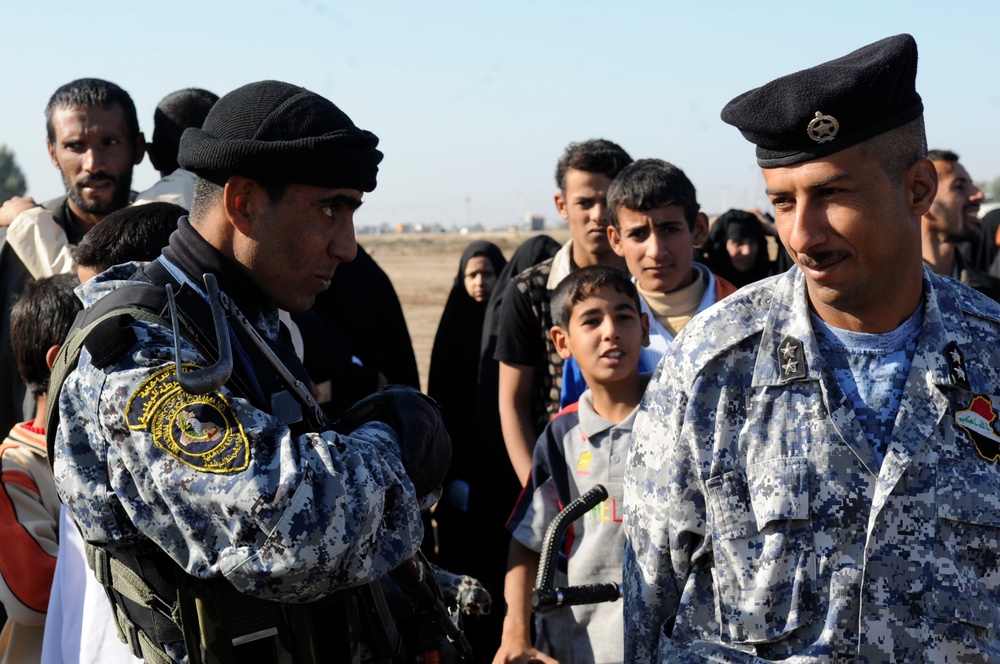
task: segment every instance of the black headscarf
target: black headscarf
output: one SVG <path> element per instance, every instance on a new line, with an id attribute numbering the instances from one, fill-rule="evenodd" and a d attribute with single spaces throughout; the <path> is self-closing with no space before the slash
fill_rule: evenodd
<path id="1" fill-rule="evenodd" d="M 456 467 L 459 463 L 457 449 L 474 435 L 476 394 L 480 341 L 487 303 L 475 301 L 467 292 L 465 284 L 465 272 L 469 261 L 475 257 L 484 257 L 489 260 L 495 273 L 502 271 L 507 263 L 500 249 L 494 244 L 487 241 L 475 241 L 468 245 L 462 255 L 459 268 L 441 318 L 433 346 L 428 381 L 428 394 L 441 405 L 443 419 L 453 439 L 456 450 Z"/>
<path id="2" fill-rule="evenodd" d="M 736 209 L 732 209 L 718 217 L 712 225 L 705 246 L 705 260 L 713 272 L 738 287 L 749 284 L 775 273 L 768 255 L 767 237 L 761 222 L 754 214 Z M 759 245 L 755 261 L 748 272 L 739 272 L 733 265 L 726 247 L 728 239 L 740 240 L 755 239 Z"/>

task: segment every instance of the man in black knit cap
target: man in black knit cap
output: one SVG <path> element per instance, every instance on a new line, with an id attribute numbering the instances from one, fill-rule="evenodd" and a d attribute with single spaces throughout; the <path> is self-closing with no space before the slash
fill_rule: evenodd
<path id="1" fill-rule="evenodd" d="M 178 164 L 198 176 L 190 219 L 182 218 L 161 257 L 130 275 L 107 271 L 82 288 L 88 314 L 75 338 L 86 340 L 58 395 L 54 467 L 60 494 L 88 544 L 88 558 L 114 603 L 120 635 L 146 661 L 287 661 L 355 661 L 363 645 L 377 662 L 388 658 L 395 648 L 394 630 L 374 582 L 417 552 L 423 534 L 419 510 L 433 501 L 450 456 L 450 444 L 435 407 L 415 391 L 386 390 L 353 407 L 331 428 L 303 386 L 309 383 L 279 327 L 277 309 L 305 311 L 329 284 L 338 266 L 356 255 L 352 214 L 375 186 L 380 155 L 374 134 L 360 129 L 333 103 L 305 89 L 273 80 L 240 87 L 219 100 L 200 129 L 188 129 L 182 138 Z"/>

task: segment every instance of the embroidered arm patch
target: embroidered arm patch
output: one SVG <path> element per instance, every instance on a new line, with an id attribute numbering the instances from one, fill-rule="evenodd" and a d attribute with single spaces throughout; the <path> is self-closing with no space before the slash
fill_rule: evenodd
<path id="1" fill-rule="evenodd" d="M 200 471 L 221 474 L 236 473 L 247 469 L 249 461 L 249 443 L 234 409 L 220 393 L 195 395 L 185 392 L 177 381 L 175 370 L 172 364 L 158 371 L 144 381 L 130 396 L 126 408 L 128 426 L 133 430 L 147 430 L 157 446 L 186 465 Z M 196 364 L 183 364 L 184 371 L 192 371 L 198 368 Z"/>

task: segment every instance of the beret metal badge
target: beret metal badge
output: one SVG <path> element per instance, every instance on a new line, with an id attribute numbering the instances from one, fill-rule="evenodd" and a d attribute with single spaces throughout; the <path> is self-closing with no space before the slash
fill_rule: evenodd
<path id="1" fill-rule="evenodd" d="M 778 346 L 777 351 L 777 357 L 779 362 L 780 372 L 780 376 L 782 380 L 792 380 L 805 377 L 806 372 L 803 343 L 791 336 L 786 336 Z"/>
<path id="2" fill-rule="evenodd" d="M 814 118 L 810 121 L 807 127 L 807 133 L 810 139 L 817 143 L 822 144 L 833 140 L 839 132 L 839 122 L 832 116 L 823 114 L 817 110 Z"/>

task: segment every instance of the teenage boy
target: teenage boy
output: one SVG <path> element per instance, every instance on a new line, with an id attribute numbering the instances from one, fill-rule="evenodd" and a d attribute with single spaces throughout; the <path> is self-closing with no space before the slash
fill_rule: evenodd
<path id="1" fill-rule="evenodd" d="M 568 546 L 567 582 L 572 585 L 621 581 L 623 547 L 622 516 L 622 482 L 632 423 L 649 377 L 638 373 L 639 356 L 648 339 L 648 318 L 640 310 L 639 297 L 627 274 L 613 267 L 600 265 L 578 269 L 565 278 L 553 294 L 551 339 L 561 358 L 574 357 L 591 388 L 547 425 L 534 450 L 532 472 L 507 527 L 512 534 L 505 588 L 506 612 L 501 646 L 494 660 L 495 664 L 518 661 L 565 662 L 619 662 L 623 660 L 623 618 L 620 604 L 596 604 L 557 609 L 536 618 L 536 642 L 531 646 L 529 595 L 536 577 L 545 530 L 560 509 L 599 483 L 607 487 L 610 497 L 573 525 Z"/>
<path id="2" fill-rule="evenodd" d="M 571 238 L 554 257 L 531 267 L 516 276 L 504 292 L 495 356 L 499 363 L 499 413 L 504 440 L 511 463 L 523 487 L 531 470 L 533 445 L 549 420 L 559 411 L 563 362 L 553 348 L 549 332 L 553 324 L 550 309 L 550 293 L 572 271 L 589 265 L 604 264 L 624 267 L 621 259 L 612 251 L 607 238 L 608 214 L 607 193 L 612 181 L 632 159 L 620 146 L 608 140 L 595 139 L 569 145 L 558 162 L 555 176 L 559 191 L 554 198 L 559 215 L 568 222 Z"/>
<path id="3" fill-rule="evenodd" d="M 643 350 L 639 366 L 640 372 L 651 373 L 667 350 L 674 337 L 695 315 L 735 291 L 736 287 L 701 264 L 693 262 L 693 250 L 705 241 L 708 231 L 708 218 L 700 209 L 694 186 L 682 170 L 662 159 L 643 159 L 632 163 L 621 171 L 607 191 L 609 224 L 607 231 L 612 250 L 624 259 L 637 287 L 643 312 L 650 320 L 650 345 Z M 561 402 L 564 406 L 575 402 L 588 386 L 575 360 L 571 359 L 564 363 Z"/>

